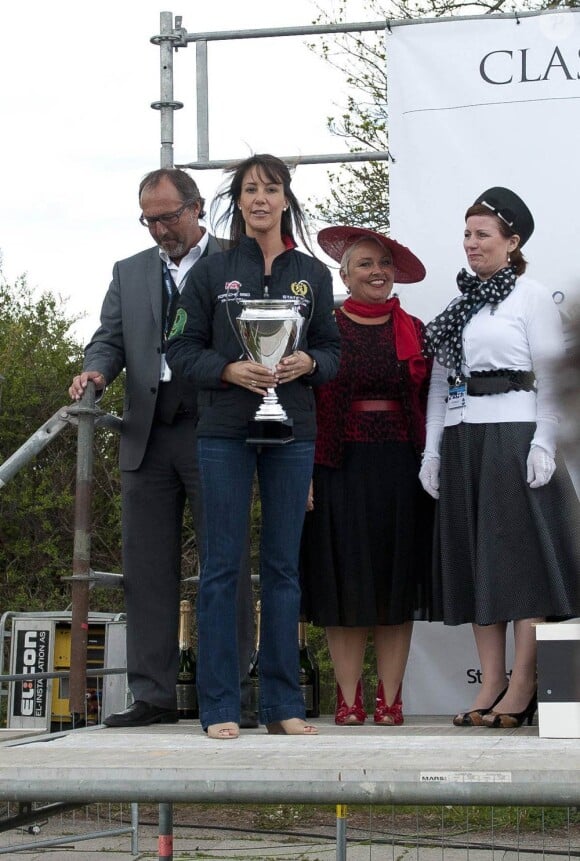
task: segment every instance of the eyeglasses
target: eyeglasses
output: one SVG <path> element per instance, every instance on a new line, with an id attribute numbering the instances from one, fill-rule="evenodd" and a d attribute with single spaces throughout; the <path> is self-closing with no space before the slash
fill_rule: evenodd
<path id="1" fill-rule="evenodd" d="M 165 225 L 173 225 L 178 222 L 185 209 L 193 205 L 196 201 L 188 201 L 182 205 L 179 209 L 171 213 L 167 213 L 156 216 L 146 216 L 143 214 L 138 218 L 141 224 L 149 228 L 158 223 Z"/>

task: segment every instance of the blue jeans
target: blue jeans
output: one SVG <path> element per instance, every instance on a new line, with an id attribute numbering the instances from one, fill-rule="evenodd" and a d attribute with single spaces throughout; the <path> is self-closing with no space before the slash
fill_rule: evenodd
<path id="1" fill-rule="evenodd" d="M 260 688 L 260 721 L 266 723 L 293 717 L 305 718 L 305 707 L 299 684 L 298 626 L 300 607 L 298 564 L 300 540 L 314 455 L 314 442 L 295 442 L 280 446 L 252 446 L 239 439 L 199 438 L 198 451 L 203 509 L 203 560 L 197 604 L 198 630 L 198 652 L 197 675 L 201 725 L 205 729 L 212 724 L 229 721 L 240 722 L 240 691 L 236 623 L 236 587 L 241 558 L 244 551 L 254 475 L 257 469 L 261 503 L 260 575 L 261 591 Z"/>

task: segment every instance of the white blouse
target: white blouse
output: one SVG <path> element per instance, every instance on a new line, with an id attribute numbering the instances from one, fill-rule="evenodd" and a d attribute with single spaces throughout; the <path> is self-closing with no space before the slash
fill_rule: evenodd
<path id="1" fill-rule="evenodd" d="M 465 397 L 465 406 L 451 409 L 447 403 L 449 370 L 435 361 L 430 386 L 427 413 L 427 435 L 425 456 L 438 455 L 443 428 L 461 423 L 536 422 L 536 430 L 531 444 L 542 446 L 553 458 L 555 451 L 556 435 L 559 418 L 554 390 L 554 363 L 563 355 L 564 345 L 560 315 L 549 291 L 541 284 L 524 275 L 517 279 L 514 289 L 497 307 L 487 304 L 468 322 L 463 333 L 463 375 L 468 376 L 473 372 L 499 369 L 534 370 L 537 391 L 516 391 L 500 394 Z"/>

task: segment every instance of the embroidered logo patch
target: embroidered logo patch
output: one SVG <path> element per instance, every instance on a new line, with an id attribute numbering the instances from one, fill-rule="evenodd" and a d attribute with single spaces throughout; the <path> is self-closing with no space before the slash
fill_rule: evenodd
<path id="1" fill-rule="evenodd" d="M 180 335 L 183 333 L 187 320 L 187 312 L 182 308 L 178 308 L 176 315 L 169 337 L 172 338 Z"/>
<path id="2" fill-rule="evenodd" d="M 225 283 L 225 288 L 226 292 L 235 293 L 239 293 L 242 286 L 240 282 L 235 280 L 233 281 Z"/>
<path id="3" fill-rule="evenodd" d="M 308 292 L 311 292 L 311 287 L 309 283 L 304 280 L 300 280 L 302 281 L 292 283 L 290 286 L 290 290 L 293 295 L 300 296 L 302 297 L 307 295 Z"/>

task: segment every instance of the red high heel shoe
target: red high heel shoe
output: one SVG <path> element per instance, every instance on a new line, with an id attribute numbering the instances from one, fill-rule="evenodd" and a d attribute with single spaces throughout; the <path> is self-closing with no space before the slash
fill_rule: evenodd
<path id="1" fill-rule="evenodd" d="M 353 705 L 349 706 L 344 699 L 340 686 L 337 683 L 337 692 L 336 694 L 337 702 L 335 714 L 335 724 L 357 726 L 364 724 L 367 714 L 364 709 L 363 702 L 362 683 L 360 679 L 357 684 L 355 699 Z"/>
<path id="2" fill-rule="evenodd" d="M 374 715 L 374 722 L 379 725 L 398 726 L 404 723 L 401 694 L 402 686 L 400 685 L 394 701 L 392 705 L 388 705 L 385 700 L 384 690 L 382 681 L 379 679 L 376 695 L 376 707 Z"/>

